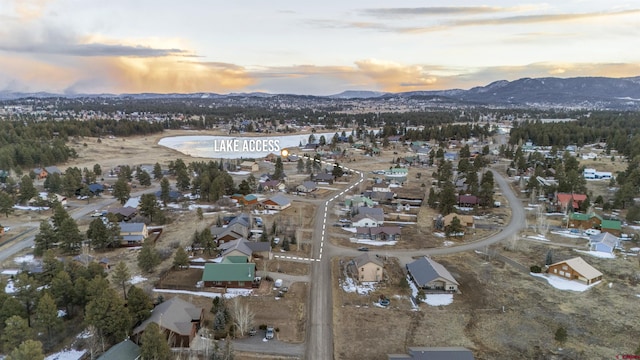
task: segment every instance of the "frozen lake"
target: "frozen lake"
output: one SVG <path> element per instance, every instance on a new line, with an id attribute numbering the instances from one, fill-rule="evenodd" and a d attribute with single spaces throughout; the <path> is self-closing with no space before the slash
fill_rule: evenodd
<path id="1" fill-rule="evenodd" d="M 308 141 L 310 134 L 290 135 L 279 135 L 275 134 L 270 136 L 258 137 L 226 136 L 206 136 L 202 135 L 194 136 L 183 136 L 167 137 L 160 140 L 158 144 L 178 151 L 184 154 L 195 157 L 221 159 L 256 158 L 260 158 L 264 157 L 270 153 L 279 154 L 281 149 L 294 147 L 298 147 L 302 143 L 304 146 Z M 265 150 L 261 151 L 243 151 L 243 145 L 251 144 L 263 140 L 272 140 L 272 144 L 278 143 L 279 149 L 272 151 Z M 335 132 L 323 132 L 314 134 L 317 140 L 324 134 L 327 143 L 331 142 Z M 238 145 L 237 150 L 232 147 L 226 146 L 231 142 Z"/>

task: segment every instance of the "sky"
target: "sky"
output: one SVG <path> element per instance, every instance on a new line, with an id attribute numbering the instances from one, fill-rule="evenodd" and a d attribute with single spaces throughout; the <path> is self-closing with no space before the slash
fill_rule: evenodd
<path id="1" fill-rule="evenodd" d="M 394 92 L 423 90 L 466 89 L 499 80 L 513 80 L 525 77 L 566 77 L 589 76 L 627 77 L 640 75 L 640 0 L 567 0 L 552 2 L 507 0 L 486 2 L 449 0 L 396 1 L 360 0 L 289 1 L 147 0 L 0 0 L 0 91 L 79 93 L 127 93 L 256 92 L 331 95 L 347 90 L 364 90 Z"/>

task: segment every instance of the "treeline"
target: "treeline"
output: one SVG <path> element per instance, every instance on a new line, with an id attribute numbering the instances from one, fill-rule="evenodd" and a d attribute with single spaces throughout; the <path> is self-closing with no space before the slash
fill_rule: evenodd
<path id="1" fill-rule="evenodd" d="M 543 123 L 536 121 L 527 121 L 515 124 L 510 134 L 510 144 L 517 144 L 532 141 L 535 145 L 546 146 L 565 147 L 569 145 L 581 146 L 606 141 L 608 150 L 616 150 L 626 156 L 631 158 L 640 153 L 640 136 L 636 134 L 640 124 L 640 113 L 630 112 L 626 113 L 596 112 L 579 118 L 573 122 Z"/>
<path id="2" fill-rule="evenodd" d="M 77 156 L 76 152 L 66 145 L 70 138 L 87 136 L 96 137 L 111 135 L 119 136 L 145 135 L 164 131 L 162 124 L 145 122 L 106 120 L 93 120 L 83 121 L 77 120 L 55 121 L 37 121 L 33 120 L 15 121 L 4 120 L 0 122 L 0 170 L 19 169 L 48 166 L 64 162 Z"/>

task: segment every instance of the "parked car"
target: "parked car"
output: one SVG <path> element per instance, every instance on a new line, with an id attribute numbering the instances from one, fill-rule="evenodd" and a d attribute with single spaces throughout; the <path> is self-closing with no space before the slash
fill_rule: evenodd
<path id="1" fill-rule="evenodd" d="M 361 251 L 365 251 L 363 252 L 369 251 L 369 248 L 367 247 L 360 247 L 356 250 Z"/>
<path id="2" fill-rule="evenodd" d="M 274 285 L 277 289 L 278 288 L 282 287 L 283 283 L 283 280 L 281 279 L 276 279 L 274 283 Z"/>
<path id="3" fill-rule="evenodd" d="M 250 337 L 251 336 L 255 336 L 257 333 L 256 329 L 255 328 L 251 328 L 248 333 Z"/>
<path id="4" fill-rule="evenodd" d="M 274 329 L 272 326 L 269 326 L 268 328 L 267 326 L 265 338 L 269 340 L 273 339 L 275 334 Z"/>
<path id="5" fill-rule="evenodd" d="M 586 231 L 585 229 L 585 234 L 590 235 L 588 236 L 598 235 L 602 232 L 601 231 L 597 229 L 587 229 Z"/>
<path id="6" fill-rule="evenodd" d="M 279 237 L 275 237 L 273 240 L 273 243 L 277 245 L 278 243 L 279 245 L 280 239 Z"/>

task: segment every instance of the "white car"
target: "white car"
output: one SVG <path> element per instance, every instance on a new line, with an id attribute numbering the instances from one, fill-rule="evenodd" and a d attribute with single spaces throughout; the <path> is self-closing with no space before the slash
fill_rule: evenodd
<path id="1" fill-rule="evenodd" d="M 596 229 L 587 229 L 586 231 L 585 229 L 585 234 L 590 235 L 588 236 L 598 235 L 602 232 L 601 231 Z"/>
<path id="2" fill-rule="evenodd" d="M 8 232 L 12 229 L 10 227 L 4 227 L 4 232 Z"/>

